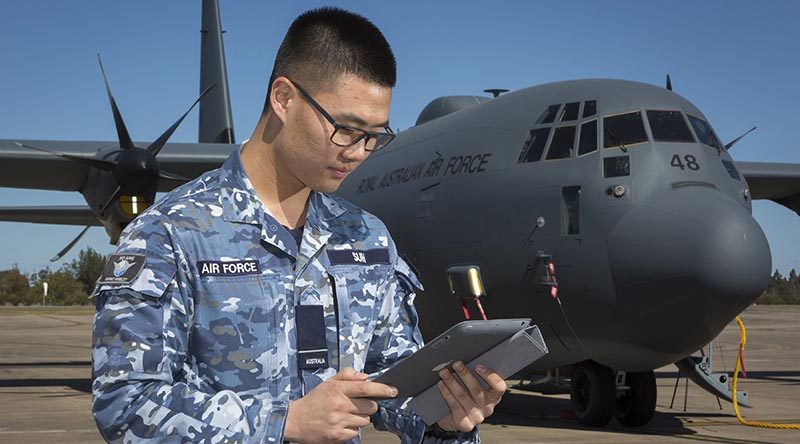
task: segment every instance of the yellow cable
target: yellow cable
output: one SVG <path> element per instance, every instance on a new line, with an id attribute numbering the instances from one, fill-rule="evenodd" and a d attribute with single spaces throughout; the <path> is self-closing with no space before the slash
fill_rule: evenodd
<path id="1" fill-rule="evenodd" d="M 736 365 L 733 376 L 732 389 L 732 395 L 734 410 L 737 418 L 740 423 L 746 426 L 779 429 L 789 429 L 800 430 L 800 424 L 784 424 L 755 421 L 751 421 L 744 419 L 741 415 L 738 404 L 737 393 L 737 386 L 738 374 L 741 368 L 742 359 L 746 342 L 746 331 L 743 323 L 740 317 L 736 316 L 736 320 L 740 331 L 740 345 Z"/>

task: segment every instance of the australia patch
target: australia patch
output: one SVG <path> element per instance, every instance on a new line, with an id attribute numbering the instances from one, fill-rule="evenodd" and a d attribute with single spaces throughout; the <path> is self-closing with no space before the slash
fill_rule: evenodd
<path id="1" fill-rule="evenodd" d="M 260 268 L 258 260 L 242 260 L 240 261 L 197 261 L 197 267 L 200 276 L 240 276 L 245 275 L 260 274 Z"/>
<path id="2" fill-rule="evenodd" d="M 134 254 L 112 254 L 108 262 L 104 268 L 98 281 L 99 284 L 132 284 L 145 266 L 146 259 L 144 255 Z"/>
<path id="3" fill-rule="evenodd" d="M 389 264 L 389 254 L 388 249 L 371 249 L 367 250 L 328 250 L 327 254 L 330 261 L 331 265 L 361 265 L 384 264 Z"/>

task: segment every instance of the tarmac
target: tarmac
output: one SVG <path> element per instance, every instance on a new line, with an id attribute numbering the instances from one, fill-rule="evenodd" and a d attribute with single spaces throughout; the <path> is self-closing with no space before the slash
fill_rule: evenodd
<path id="1" fill-rule="evenodd" d="M 91 414 L 90 369 L 91 308 L 32 308 L 0 307 L 0 443 L 102 443 Z M 487 443 L 637 443 L 698 442 L 731 443 L 800 443 L 800 430 L 779 430 L 745 427 L 738 423 L 731 404 L 723 401 L 721 410 L 716 398 L 690 382 L 680 381 L 672 408 L 670 403 L 676 383 L 677 369 L 671 365 L 657 370 L 658 400 L 655 418 L 647 425 L 636 429 L 625 428 L 613 421 L 607 427 L 596 429 L 584 428 L 571 416 L 568 395 L 546 396 L 511 388 L 496 411 L 481 428 L 482 442 Z M 742 315 L 748 334 L 746 357 L 747 379 L 740 379 L 739 388 L 747 391 L 754 408 L 742 410 L 745 417 L 764 421 L 800 423 L 800 306 L 753 306 Z M 714 349 L 715 371 L 733 371 L 739 337 L 737 326 L 732 322 L 719 337 Z M 398 438 L 366 427 L 361 435 L 364 443 L 398 443 Z M 680 326 L 676 326 L 676 334 L 680 334 Z M 688 386 L 688 397 L 683 397 Z"/>

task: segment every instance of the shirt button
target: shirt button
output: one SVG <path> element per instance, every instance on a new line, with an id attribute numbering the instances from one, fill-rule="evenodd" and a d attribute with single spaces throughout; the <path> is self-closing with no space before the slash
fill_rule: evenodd
<path id="1" fill-rule="evenodd" d="M 271 231 L 275 231 L 277 230 L 277 226 L 273 224 L 269 226 L 269 228 Z"/>

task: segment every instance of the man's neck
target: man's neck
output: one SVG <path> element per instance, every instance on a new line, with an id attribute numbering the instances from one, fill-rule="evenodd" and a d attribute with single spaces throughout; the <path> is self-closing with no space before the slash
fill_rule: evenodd
<path id="1" fill-rule="evenodd" d="M 269 140 L 263 136 L 266 123 L 260 122 L 258 126 L 242 151 L 242 163 L 245 171 L 257 195 L 272 216 L 282 225 L 292 228 L 305 224 L 306 216 L 311 189 L 306 186 L 280 168 L 274 156 L 274 146 L 275 140 Z"/>

